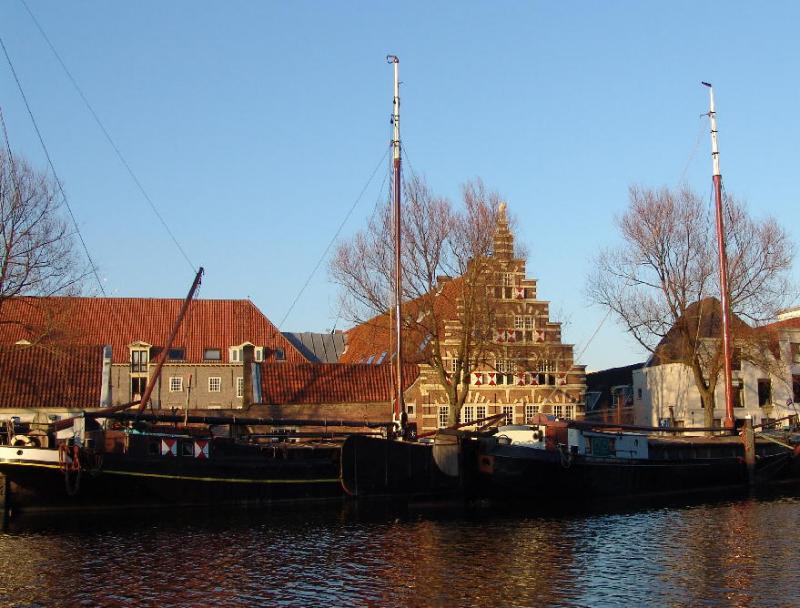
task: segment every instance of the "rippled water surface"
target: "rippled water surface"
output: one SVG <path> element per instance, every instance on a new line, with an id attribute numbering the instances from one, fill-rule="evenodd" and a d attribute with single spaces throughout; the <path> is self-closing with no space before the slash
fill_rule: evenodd
<path id="1" fill-rule="evenodd" d="M 800 498 L 797 494 L 611 511 L 562 514 L 490 507 L 465 509 L 456 505 L 402 509 L 390 505 L 298 507 L 253 511 L 107 513 L 88 516 L 41 516 L 17 519 L 0 538 L 0 605 L 19 606 L 360 606 L 800 606 Z"/>

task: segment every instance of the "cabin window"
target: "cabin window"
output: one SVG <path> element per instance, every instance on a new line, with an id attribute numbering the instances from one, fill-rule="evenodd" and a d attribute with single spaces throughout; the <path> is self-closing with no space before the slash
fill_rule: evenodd
<path id="1" fill-rule="evenodd" d="M 470 423 L 474 421 L 474 406 L 470 405 L 466 405 L 462 407 L 461 416 L 461 423 Z"/>
<path id="2" fill-rule="evenodd" d="M 479 405 L 477 406 L 476 407 L 476 420 L 482 420 L 486 418 L 487 417 L 487 413 L 486 406 L 484 405 Z"/>
<path id="3" fill-rule="evenodd" d="M 221 392 L 221 377 L 209 377 L 208 382 L 208 392 Z"/>
<path id="4" fill-rule="evenodd" d="M 149 355 L 149 351 L 142 349 L 136 349 L 131 351 L 131 372 L 136 373 L 144 373 L 148 371 Z"/>
<path id="5" fill-rule="evenodd" d="M 449 405 L 440 405 L 438 408 L 438 428 L 445 428 L 448 426 L 449 410 Z"/>
<path id="6" fill-rule="evenodd" d="M 526 424 L 530 424 L 533 420 L 534 416 L 538 414 L 540 410 L 540 406 L 537 404 L 525 404 L 525 420 Z"/>
<path id="7" fill-rule="evenodd" d="M 216 348 L 205 348 L 203 355 L 203 359 L 207 361 L 221 361 L 221 353 L 220 349 Z"/>
<path id="8" fill-rule="evenodd" d="M 183 391 L 183 377 L 170 377 L 169 382 L 169 392 L 179 392 Z"/>
<path id="9" fill-rule="evenodd" d="M 506 423 L 509 424 L 514 424 L 514 405 L 503 405 L 502 408 L 502 414 L 504 414 Z"/>
<path id="10" fill-rule="evenodd" d="M 760 408 L 771 404 L 772 397 L 771 394 L 771 381 L 768 379 L 758 379 L 757 381 L 758 401 Z"/>
<path id="11" fill-rule="evenodd" d="M 237 377 L 236 380 L 236 394 L 237 398 L 243 398 L 244 394 L 244 378 L 242 377 Z"/>
<path id="12" fill-rule="evenodd" d="M 185 349 L 181 348 L 173 348 L 168 351 L 168 359 L 171 361 L 180 361 L 185 360 Z"/>

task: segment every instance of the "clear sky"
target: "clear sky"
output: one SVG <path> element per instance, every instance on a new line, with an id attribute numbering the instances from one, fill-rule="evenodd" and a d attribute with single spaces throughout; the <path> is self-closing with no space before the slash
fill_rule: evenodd
<path id="1" fill-rule="evenodd" d="M 583 288 L 594 252 L 616 241 L 613 219 L 626 207 L 628 184 L 675 186 L 684 181 L 708 198 L 711 192 L 706 90 L 698 81 L 714 82 L 718 106 L 722 174 L 727 190 L 746 199 L 755 215 L 773 214 L 800 241 L 798 194 L 800 3 L 794 2 L 394 2 L 64 2 L 28 0 L 30 8 L 193 263 L 207 268 L 201 298 L 249 298 L 278 325 L 386 151 L 390 134 L 392 68 L 384 62 L 387 52 L 401 57 L 403 139 L 409 165 L 441 193 L 457 200 L 461 182 L 478 176 L 505 197 L 529 252 L 528 273 L 539 280 L 539 294 L 565 324 L 564 335 L 591 370 L 640 361 L 645 355 L 603 311 L 588 304 Z M 194 276 L 112 150 L 19 0 L 7 0 L 0 5 L 0 29 L 109 296 L 183 297 Z M 329 282 L 325 260 L 280 330 L 323 331 L 339 326 L 336 287 Z M 44 169 L 45 159 L 4 58 L 0 57 L 0 98 L 13 148 Z M 346 238 L 363 225 L 375 206 L 388 165 L 384 162 L 341 232 Z"/>

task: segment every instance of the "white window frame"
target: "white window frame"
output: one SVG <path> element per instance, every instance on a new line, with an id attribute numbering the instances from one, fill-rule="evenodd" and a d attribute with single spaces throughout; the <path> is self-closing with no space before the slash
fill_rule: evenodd
<path id="1" fill-rule="evenodd" d="M 514 405 L 502 405 L 501 413 L 505 416 L 506 424 L 514 424 Z"/>
<path id="2" fill-rule="evenodd" d="M 525 328 L 525 317 L 521 315 L 515 315 L 514 318 L 514 328 L 518 330 L 521 330 Z"/>
<path id="3" fill-rule="evenodd" d="M 524 323 L 525 325 L 524 329 L 529 330 L 533 330 L 535 327 L 535 320 L 534 322 L 535 317 L 531 315 L 526 315 L 524 318 Z"/>
<path id="4" fill-rule="evenodd" d="M 565 405 L 564 408 L 564 418 L 568 420 L 570 420 L 574 419 L 575 415 L 575 405 Z"/>
<path id="5" fill-rule="evenodd" d="M 169 380 L 169 393 L 182 392 L 183 390 L 183 378 L 179 376 L 172 376 Z"/>
<path id="6" fill-rule="evenodd" d="M 515 283 L 514 280 L 514 273 L 506 272 L 502 274 L 502 287 L 513 287 Z"/>
<path id="7" fill-rule="evenodd" d="M 208 392 L 221 392 L 221 377 L 208 377 Z"/>
<path id="8" fill-rule="evenodd" d="M 477 405 L 476 408 L 476 416 L 475 420 L 481 420 L 487 417 L 487 406 L 483 405 Z"/>
<path id="9" fill-rule="evenodd" d="M 244 377 L 236 377 L 236 398 L 243 398 L 244 394 Z"/>
<path id="10" fill-rule="evenodd" d="M 461 423 L 470 423 L 474 422 L 475 418 L 475 405 L 463 405 L 461 412 Z"/>
<path id="11" fill-rule="evenodd" d="M 554 416 L 559 419 L 562 419 L 564 415 L 564 406 L 560 404 L 554 404 L 552 407 L 552 411 Z"/>
<path id="12" fill-rule="evenodd" d="M 449 410 L 449 405 L 438 405 L 438 428 L 445 428 L 448 426 Z"/>
<path id="13" fill-rule="evenodd" d="M 529 424 L 534 415 L 539 414 L 541 409 L 540 405 L 528 403 L 529 404 L 525 404 L 525 423 Z"/>

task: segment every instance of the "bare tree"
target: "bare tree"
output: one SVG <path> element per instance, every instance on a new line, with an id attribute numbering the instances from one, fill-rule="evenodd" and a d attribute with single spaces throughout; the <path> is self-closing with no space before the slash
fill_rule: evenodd
<path id="1" fill-rule="evenodd" d="M 494 327 L 494 300 L 491 293 L 493 239 L 501 206 L 499 195 L 486 189 L 480 180 L 468 183 L 462 189 L 463 207 L 456 209 L 449 200 L 435 195 L 421 178 L 413 177 L 406 183 L 402 234 L 403 288 L 402 324 L 405 336 L 404 359 L 431 365 L 449 398 L 451 422 L 455 422 L 468 394 L 470 373 L 480 362 L 485 362 Z M 391 209 L 388 205 L 380 209 L 365 228 L 339 247 L 330 266 L 330 275 L 342 288 L 343 309 L 349 320 L 357 324 L 366 324 L 372 328 L 371 341 L 385 340 L 385 349 L 391 353 L 391 312 L 393 292 L 393 232 Z"/>
<path id="2" fill-rule="evenodd" d="M 15 320 L 4 315 L 4 304 L 11 298 L 30 295 L 45 296 L 78 292 L 82 280 L 87 273 L 75 253 L 73 237 L 61 215 L 53 181 L 44 174 L 35 170 L 25 161 L 0 149 L 0 324 L 15 323 Z"/>
<path id="3" fill-rule="evenodd" d="M 722 364 L 721 339 L 709 339 L 710 334 L 719 336 L 720 311 L 715 226 L 710 210 L 695 193 L 685 188 L 676 191 L 630 187 L 629 207 L 617 223 L 622 239 L 620 246 L 603 251 L 594 262 L 594 271 L 587 282 L 590 299 L 613 311 L 622 324 L 639 343 L 657 356 L 689 366 L 704 404 L 704 425 L 713 425 L 714 393 Z M 794 253 L 793 246 L 786 232 L 771 218 L 756 220 L 748 214 L 743 204 L 727 195 L 724 200 L 731 311 L 735 316 L 731 335 L 742 357 L 762 367 L 769 366 L 774 345 L 765 344 L 766 333 L 753 330 L 744 320 L 759 324 L 773 318 L 776 311 L 786 305 L 793 294 L 788 276 Z"/>

